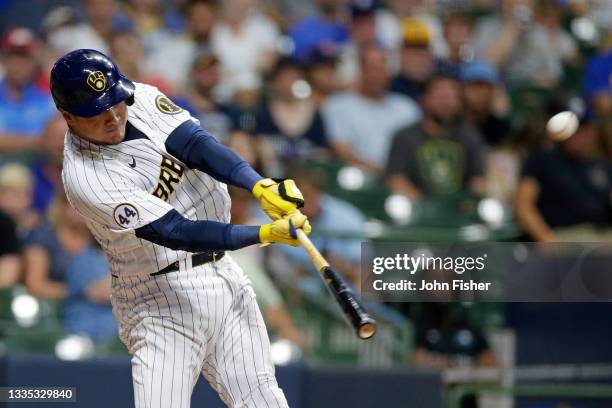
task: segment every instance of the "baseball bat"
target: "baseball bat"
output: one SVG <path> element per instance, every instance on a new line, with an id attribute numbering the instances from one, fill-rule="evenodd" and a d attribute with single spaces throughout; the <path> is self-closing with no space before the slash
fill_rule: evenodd
<path id="1" fill-rule="evenodd" d="M 341 275 L 335 271 L 321 254 L 308 237 L 302 230 L 297 229 L 297 238 L 311 259 L 314 265 L 320 273 L 327 287 L 336 300 L 341 309 L 351 325 L 355 330 L 358 337 L 365 340 L 370 338 L 376 333 L 376 322 L 365 309 L 355 292 L 351 289 Z"/>

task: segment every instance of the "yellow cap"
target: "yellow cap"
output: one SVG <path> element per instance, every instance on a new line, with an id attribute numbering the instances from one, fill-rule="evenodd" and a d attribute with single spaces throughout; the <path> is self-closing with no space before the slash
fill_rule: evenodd
<path id="1" fill-rule="evenodd" d="M 430 32 L 429 28 L 426 23 L 421 20 L 413 18 L 408 18 L 404 20 L 402 25 L 403 39 L 405 45 L 420 46 L 429 46 L 431 38 Z"/>

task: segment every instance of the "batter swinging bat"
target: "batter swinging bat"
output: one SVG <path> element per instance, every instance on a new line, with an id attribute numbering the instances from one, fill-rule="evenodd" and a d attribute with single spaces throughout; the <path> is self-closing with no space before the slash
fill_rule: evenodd
<path id="1" fill-rule="evenodd" d="M 376 321 L 370 316 L 361 303 L 357 296 L 344 280 L 329 264 L 302 230 L 297 229 L 297 237 L 303 247 L 320 273 L 328 288 L 341 308 L 350 323 L 354 328 L 358 337 L 365 340 L 370 338 L 376 333 Z"/>

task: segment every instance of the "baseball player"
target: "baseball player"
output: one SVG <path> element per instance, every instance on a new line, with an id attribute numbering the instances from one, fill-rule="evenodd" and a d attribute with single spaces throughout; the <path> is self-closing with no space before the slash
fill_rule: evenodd
<path id="1" fill-rule="evenodd" d="M 51 70 L 51 89 L 54 101 L 69 126 L 65 141 L 62 177 L 66 194 L 71 204 L 85 219 L 89 228 L 109 258 L 112 277 L 112 304 L 119 326 L 119 335 L 131 354 L 135 404 L 137 408 L 189 408 L 192 391 L 201 372 L 229 407 L 287 407 L 287 402 L 275 379 L 267 333 L 250 284 L 243 272 L 225 251 L 261 243 L 282 243 L 297 246 L 295 228 L 310 232 L 309 220 L 297 210 L 303 203 L 303 196 L 291 180 L 277 182 L 260 176 L 231 150 L 217 142 L 198 122 L 154 87 L 132 82 L 123 75 L 111 59 L 98 51 L 83 49 L 67 53 L 57 61 Z M 230 203 L 226 183 L 251 190 L 273 222 L 260 226 L 230 224 Z"/>

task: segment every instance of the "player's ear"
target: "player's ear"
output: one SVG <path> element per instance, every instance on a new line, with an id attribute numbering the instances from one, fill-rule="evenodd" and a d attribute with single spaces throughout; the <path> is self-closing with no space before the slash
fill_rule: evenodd
<path id="1" fill-rule="evenodd" d="M 76 116 L 62 109 L 59 109 L 60 113 L 67 123 L 68 124 L 70 124 L 74 119 L 75 117 Z"/>

